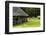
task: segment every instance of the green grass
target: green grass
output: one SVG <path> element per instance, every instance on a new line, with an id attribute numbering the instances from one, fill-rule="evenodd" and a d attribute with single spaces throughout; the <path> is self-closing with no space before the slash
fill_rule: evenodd
<path id="1" fill-rule="evenodd" d="M 16 26 L 15 24 L 14 27 L 22 28 L 27 27 L 39 27 L 40 25 L 40 19 L 36 18 L 32 19 L 33 18 L 27 18 L 28 22 L 25 22 Z"/>

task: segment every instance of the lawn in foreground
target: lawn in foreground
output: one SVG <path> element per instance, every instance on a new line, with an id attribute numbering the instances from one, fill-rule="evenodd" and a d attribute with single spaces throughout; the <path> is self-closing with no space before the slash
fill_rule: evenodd
<path id="1" fill-rule="evenodd" d="M 13 26 L 19 28 L 30 27 L 39 27 L 40 25 L 40 19 L 36 18 L 31 19 L 33 18 L 27 18 L 28 22 L 25 22 L 16 26 L 16 25 Z"/>

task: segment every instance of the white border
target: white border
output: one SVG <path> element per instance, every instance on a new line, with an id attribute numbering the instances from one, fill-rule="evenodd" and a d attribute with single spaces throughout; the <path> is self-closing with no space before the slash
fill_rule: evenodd
<path id="1" fill-rule="evenodd" d="M 43 5 L 39 5 L 31 4 L 25 4 L 13 3 L 15 4 L 11 3 L 9 5 L 9 32 L 16 32 L 27 31 L 32 31 L 43 30 Z M 13 28 L 13 7 L 31 7 L 40 8 L 41 9 L 40 12 L 41 13 L 40 16 L 41 16 L 40 19 L 40 23 L 41 23 L 40 27 L 32 28 L 33 27 L 28 28 L 30 27 L 26 28 Z"/>

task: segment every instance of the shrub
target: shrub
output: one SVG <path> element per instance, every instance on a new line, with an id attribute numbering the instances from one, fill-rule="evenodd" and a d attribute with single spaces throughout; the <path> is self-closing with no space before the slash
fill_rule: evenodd
<path id="1" fill-rule="evenodd" d="M 38 19 L 40 19 L 40 16 L 37 16 Z"/>

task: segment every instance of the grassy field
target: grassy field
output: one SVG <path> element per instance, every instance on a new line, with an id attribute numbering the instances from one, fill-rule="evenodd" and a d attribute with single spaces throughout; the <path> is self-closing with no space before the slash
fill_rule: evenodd
<path id="1" fill-rule="evenodd" d="M 15 24 L 14 27 L 22 28 L 27 27 L 39 27 L 40 25 L 40 19 L 36 18 L 27 18 L 28 22 L 25 22 L 16 26 Z"/>

